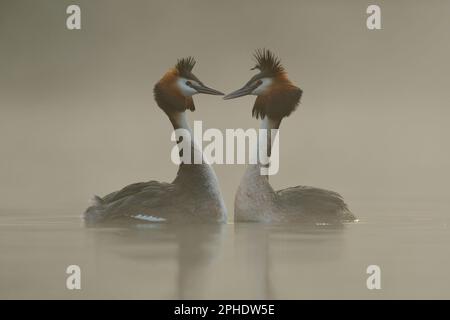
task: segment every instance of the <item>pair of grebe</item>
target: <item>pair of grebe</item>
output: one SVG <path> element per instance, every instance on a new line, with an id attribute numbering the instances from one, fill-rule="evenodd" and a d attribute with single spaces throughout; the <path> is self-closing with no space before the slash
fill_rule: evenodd
<path id="1" fill-rule="evenodd" d="M 153 181 L 132 184 L 101 198 L 97 196 L 93 198 L 94 203 L 86 211 L 84 217 L 88 223 L 98 223 L 122 220 L 134 220 L 138 221 L 186 223 L 195 222 L 226 222 L 227 213 L 215 173 L 210 165 L 203 161 L 199 164 L 181 163 L 176 176 L 172 183 Z M 253 164 L 248 166 L 238 188 L 235 198 L 235 221 L 278 222 L 335 223 L 356 220 L 341 196 L 337 193 L 319 188 L 300 186 L 274 191 L 269 182 L 267 175 L 261 175 L 261 164 Z M 257 63 L 253 69 L 258 69 L 259 73 L 252 77 L 242 88 L 224 96 L 224 99 L 232 99 L 247 95 L 257 96 L 251 115 L 261 120 L 261 129 L 278 129 L 282 119 L 290 115 L 299 104 L 303 92 L 288 79 L 286 72 L 279 59 L 269 50 L 257 50 L 254 56 Z M 183 129 L 191 131 L 186 116 L 186 110 L 195 111 L 193 95 L 200 94 L 224 95 L 222 93 L 203 84 L 192 72 L 196 60 L 190 57 L 178 61 L 175 67 L 169 70 L 154 87 L 154 97 L 158 105 L 168 117 L 174 129 Z M 192 153 L 202 153 L 194 141 L 190 141 Z M 271 138 L 268 137 L 268 150 L 270 154 Z"/>

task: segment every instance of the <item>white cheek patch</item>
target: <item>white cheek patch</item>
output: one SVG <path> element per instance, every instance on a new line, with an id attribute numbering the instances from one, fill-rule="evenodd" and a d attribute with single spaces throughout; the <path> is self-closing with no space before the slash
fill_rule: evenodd
<path id="1" fill-rule="evenodd" d="M 189 81 L 194 84 L 197 84 L 196 81 L 195 81 L 180 77 L 177 81 L 177 85 L 184 96 L 191 96 L 199 92 L 196 91 L 196 90 L 191 87 L 187 85 L 186 86 L 186 81 Z"/>
<path id="2" fill-rule="evenodd" d="M 259 80 L 263 81 L 262 82 L 262 84 L 258 86 L 258 87 L 253 90 L 252 94 L 255 95 L 259 95 L 265 92 L 269 87 L 272 83 L 274 81 L 270 78 L 263 78 Z"/>

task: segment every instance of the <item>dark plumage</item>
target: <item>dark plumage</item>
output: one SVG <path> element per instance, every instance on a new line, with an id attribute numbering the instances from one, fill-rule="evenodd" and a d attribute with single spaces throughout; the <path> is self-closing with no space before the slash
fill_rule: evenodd
<path id="1" fill-rule="evenodd" d="M 203 84 L 192 72 L 193 69 L 196 63 L 195 59 L 192 57 L 186 57 L 188 58 L 183 58 L 178 60 L 177 65 L 176 63 L 175 68 L 178 72 L 179 76 L 180 76 L 187 79 L 193 80 L 201 84 Z"/>
<path id="2" fill-rule="evenodd" d="M 189 74 L 190 76 L 192 71 L 196 63 L 195 59 L 192 57 L 186 57 L 188 58 L 183 58 L 178 60 L 176 65 L 175 66 L 175 67 L 179 73 L 180 76 L 184 77 L 189 78 Z"/>
<path id="3" fill-rule="evenodd" d="M 341 195 L 333 191 L 307 186 L 298 186 L 294 187 L 291 187 L 281 190 L 275 192 L 278 199 L 278 203 L 287 211 L 291 210 L 297 217 L 308 221 L 327 222 L 352 221 L 355 220 L 355 216 L 350 212 L 347 205 Z M 303 212 L 304 216 L 300 215 L 299 209 Z"/>
<path id="4" fill-rule="evenodd" d="M 290 115 L 296 109 L 300 102 L 303 91 L 299 88 L 287 82 L 282 89 L 278 90 L 275 88 L 269 93 L 265 95 L 261 95 L 256 98 L 252 111 L 252 117 L 264 119 L 267 114 L 268 118 L 279 120 Z"/>
<path id="5" fill-rule="evenodd" d="M 270 50 L 262 49 L 257 49 L 254 54 L 254 57 L 257 63 L 253 69 L 258 69 L 266 76 L 270 76 L 274 77 L 278 75 L 283 74 L 285 70 L 281 63 L 280 59 L 273 54 Z"/>

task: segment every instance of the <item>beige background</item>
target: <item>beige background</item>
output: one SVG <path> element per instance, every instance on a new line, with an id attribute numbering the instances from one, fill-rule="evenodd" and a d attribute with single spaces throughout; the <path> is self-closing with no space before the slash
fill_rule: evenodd
<path id="1" fill-rule="evenodd" d="M 271 179 L 276 188 L 301 184 L 333 189 L 342 193 L 358 216 L 366 217 L 365 203 L 387 208 L 406 201 L 414 208 L 429 208 L 428 204 L 448 201 L 448 182 L 450 177 L 449 116 L 450 1 L 376 1 L 382 8 L 382 31 L 368 31 L 365 26 L 365 8 L 374 1 L 100 1 L 14 1 L 0 0 L 0 210 L 4 212 L 56 212 L 69 215 L 81 214 L 93 193 L 102 195 L 133 182 L 151 179 L 171 181 L 177 169 L 170 161 L 170 124 L 152 99 L 152 86 L 178 58 L 192 54 L 198 61 L 194 73 L 207 84 L 225 92 L 239 88 L 252 74 L 251 52 L 258 47 L 270 48 L 280 56 L 292 80 L 304 90 L 301 108 L 282 123 L 280 173 Z M 229 101 L 212 96 L 196 96 L 197 112 L 188 114 L 190 119 L 202 119 L 206 128 L 254 128 L 258 123 L 251 117 L 252 97 Z M 216 169 L 231 216 L 234 193 L 245 166 L 216 165 Z M 82 7 L 82 31 L 68 31 L 65 26 L 65 8 L 74 2 Z"/>

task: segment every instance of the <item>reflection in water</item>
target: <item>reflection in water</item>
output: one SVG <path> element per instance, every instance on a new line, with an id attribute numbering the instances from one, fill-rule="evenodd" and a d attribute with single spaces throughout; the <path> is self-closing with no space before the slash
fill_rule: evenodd
<path id="1" fill-rule="evenodd" d="M 204 287 L 208 279 L 217 275 L 214 271 L 212 263 L 222 250 L 223 230 L 225 225 L 219 224 L 193 224 L 181 225 L 159 224 L 140 224 L 136 225 L 129 225 L 119 232 L 107 233 L 106 239 L 104 233 L 94 233 L 94 237 L 101 237 L 95 242 L 99 251 L 112 250 L 119 254 L 119 258 L 131 259 L 150 262 L 160 260 L 169 260 L 173 257 L 171 253 L 156 255 L 150 251 L 139 252 L 139 254 L 133 253 L 133 248 L 140 246 L 152 248 L 156 246 L 166 248 L 175 248 L 174 256 L 177 265 L 177 273 L 175 277 L 176 289 L 171 298 L 178 299 L 186 299 L 196 297 L 205 297 Z M 126 244 L 125 250 L 115 251 L 116 245 L 122 246 Z M 167 274 L 155 275 L 166 278 Z M 131 248 L 131 252 L 127 251 L 127 247 Z"/>
<path id="2" fill-rule="evenodd" d="M 294 224 L 273 225 L 253 223 L 215 225 L 178 225 L 156 224 L 86 228 L 77 217 L 63 218 L 47 214 L 27 216 L 8 215 L 0 216 L 0 298 L 45 298 L 90 299 L 94 298 L 165 299 L 272 299 L 421 298 L 448 298 L 450 257 L 446 254 L 450 235 L 448 231 L 448 211 L 424 216 L 406 210 L 402 216 L 380 212 L 376 220 L 338 226 L 306 226 Z M 65 288 L 67 265 L 78 264 L 82 271 L 82 291 L 72 291 Z M 376 291 L 366 289 L 366 267 L 371 264 L 378 264 L 382 270 L 382 290 Z"/>
<path id="3" fill-rule="evenodd" d="M 167 264 L 175 258 L 176 269 L 175 274 L 169 277 L 167 273 L 147 275 L 146 278 L 160 277 L 175 284 L 175 289 L 169 294 L 171 298 L 183 299 L 202 298 L 208 298 L 208 293 L 217 291 L 217 286 L 225 286 L 225 291 L 232 291 L 234 286 L 238 284 L 245 295 L 258 299 L 276 299 L 277 295 L 271 280 L 271 273 L 272 259 L 284 259 L 277 256 L 276 250 L 296 250 L 297 256 L 302 250 L 302 244 L 320 242 L 334 241 L 333 254 L 326 254 L 327 259 L 339 253 L 338 241 L 329 235 L 339 233 L 344 229 L 344 225 L 330 226 L 272 225 L 252 223 L 243 223 L 234 225 L 204 224 L 172 225 L 168 224 L 146 224 L 122 226 L 115 232 L 101 232 L 102 228 L 92 229 L 98 231 L 94 233 L 94 241 L 97 252 L 109 251 L 117 255 L 114 259 L 126 259 L 151 264 L 157 262 Z M 230 249 L 227 245 L 226 231 L 230 231 L 234 243 L 231 255 L 234 261 L 228 261 L 226 268 L 222 268 L 224 261 L 220 261 L 221 256 L 230 254 Z M 155 247 L 166 248 L 163 252 L 156 254 L 151 250 L 147 250 Z M 234 281 L 223 281 L 228 278 Z M 143 249 L 137 251 L 139 247 Z"/>
<path id="4" fill-rule="evenodd" d="M 341 224 L 335 225 L 311 225 L 305 226 L 298 224 L 282 224 L 276 225 L 245 223 L 235 225 L 236 250 L 242 263 L 244 274 L 249 287 L 254 289 L 251 296 L 257 299 L 277 299 L 276 286 L 272 283 L 271 278 L 272 266 L 285 257 L 279 255 L 279 253 L 284 251 L 297 257 L 296 260 L 302 259 L 302 251 L 306 249 L 305 245 L 314 246 L 320 243 L 322 247 L 327 247 L 327 242 L 333 241 L 332 255 L 325 255 L 327 259 L 339 253 L 339 239 L 334 236 L 344 230 L 345 226 Z M 310 257 L 307 253 L 305 257 Z"/>
<path id="5" fill-rule="evenodd" d="M 222 247 L 223 225 L 216 225 L 190 225 L 178 228 L 174 231 L 176 235 L 176 240 L 178 244 L 178 282 L 178 293 L 177 298 L 182 299 L 188 299 L 197 296 L 205 296 L 203 289 L 205 282 L 212 276 L 218 276 L 213 268 L 213 260 L 220 254 Z"/>

